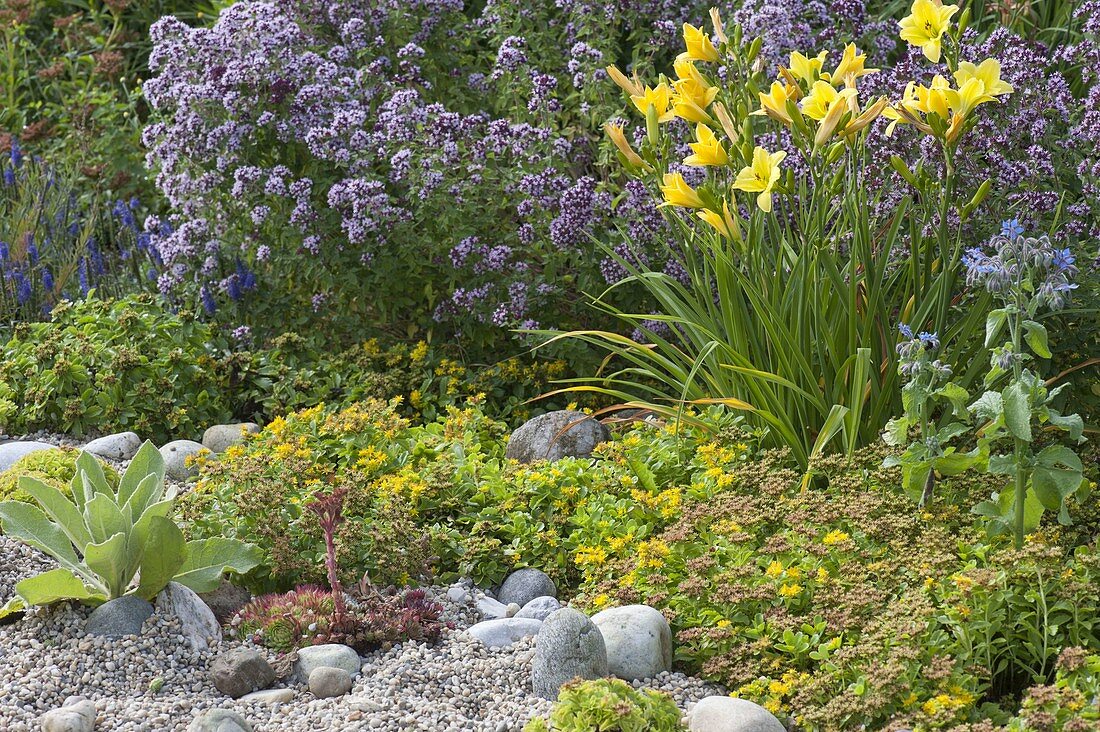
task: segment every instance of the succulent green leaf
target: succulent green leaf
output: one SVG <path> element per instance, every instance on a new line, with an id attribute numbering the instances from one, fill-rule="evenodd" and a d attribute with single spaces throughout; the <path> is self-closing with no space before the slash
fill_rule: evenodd
<path id="1" fill-rule="evenodd" d="M 56 488 L 30 476 L 22 476 L 19 481 L 20 488 L 34 499 L 41 507 L 49 518 L 53 520 L 80 552 L 84 551 L 85 546 L 92 540 L 81 513 L 69 498 Z"/>
<path id="2" fill-rule="evenodd" d="M 162 491 L 165 469 L 163 457 L 158 449 L 149 441 L 145 441 L 137 452 L 120 480 L 118 492 L 118 501 L 120 505 L 129 502 L 132 496 L 141 489 L 142 485 L 150 475 L 156 475 L 155 486 Z M 160 494 L 146 499 L 146 503 L 160 500 Z M 139 511 L 134 515 L 140 515 Z"/>
<path id="3" fill-rule="evenodd" d="M 174 578 L 184 562 L 186 551 L 186 544 L 182 532 L 171 519 L 159 516 L 151 516 L 142 558 L 140 565 L 140 574 L 137 595 L 150 601 Z"/>
<path id="4" fill-rule="evenodd" d="M 113 599 L 122 596 L 125 592 L 132 575 L 127 575 L 127 539 L 124 533 L 116 533 L 103 542 L 88 544 L 85 550 L 85 564 L 98 575 L 108 590 L 109 597 Z"/>
<path id="5" fill-rule="evenodd" d="M 231 571 L 241 574 L 246 573 L 260 563 L 262 556 L 261 550 L 256 546 L 221 537 L 188 541 L 186 547 L 186 557 L 178 573 L 173 579 L 199 593 L 213 591 L 217 587 L 224 572 Z"/>
<path id="6" fill-rule="evenodd" d="M 76 600 L 93 604 L 98 604 L 108 599 L 105 595 L 89 587 L 73 572 L 64 568 L 57 568 L 20 581 L 15 586 L 16 593 L 28 606 L 45 605 L 64 600 Z"/>
<path id="7" fill-rule="evenodd" d="M 84 519 L 93 542 L 103 542 L 118 533 L 125 535 L 129 534 L 132 529 L 131 519 L 115 504 L 113 495 L 97 493 L 87 501 L 84 511 Z"/>
<path id="8" fill-rule="evenodd" d="M 1017 381 L 1008 385 L 1002 392 L 1005 424 L 1011 434 L 1018 439 L 1030 442 L 1032 438 L 1031 423 L 1031 413 L 1029 393 L 1024 384 Z"/>

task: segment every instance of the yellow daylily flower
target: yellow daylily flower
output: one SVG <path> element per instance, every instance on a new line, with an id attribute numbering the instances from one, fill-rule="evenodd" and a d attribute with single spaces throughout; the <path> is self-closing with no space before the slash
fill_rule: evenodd
<path id="1" fill-rule="evenodd" d="M 686 51 L 678 57 L 678 60 L 694 60 L 710 62 L 714 62 L 719 59 L 719 55 L 710 38 L 704 31 L 684 22 L 683 29 L 683 35 Z"/>
<path id="2" fill-rule="evenodd" d="M 755 146 L 752 164 L 743 168 L 739 173 L 733 185 L 735 189 L 757 194 L 757 204 L 761 210 L 769 213 L 772 209 L 772 191 L 781 174 L 779 167 L 780 162 L 786 157 L 786 152 L 782 151 L 770 153 L 762 147 Z"/>
<path id="3" fill-rule="evenodd" d="M 885 132 L 886 136 L 891 136 L 897 124 L 912 124 L 926 134 L 931 134 L 932 130 L 923 120 L 920 116 L 921 111 L 915 82 L 909 82 L 906 87 L 901 99 L 896 105 L 887 107 L 882 111 L 882 116 L 890 121 Z"/>
<path id="4" fill-rule="evenodd" d="M 648 113 L 648 108 L 653 105 L 659 122 L 665 122 L 675 118 L 675 113 L 671 108 L 673 97 L 672 91 L 666 83 L 662 82 L 655 87 L 645 87 L 642 94 L 631 96 L 631 100 L 644 116 Z"/>
<path id="5" fill-rule="evenodd" d="M 833 83 L 843 83 L 847 86 L 854 86 L 855 80 L 863 76 L 879 71 L 878 69 L 865 67 L 866 54 L 861 54 L 854 44 L 849 43 L 845 48 L 840 62 L 830 78 Z"/>
<path id="6" fill-rule="evenodd" d="M 814 100 L 812 107 L 814 112 L 824 112 L 822 118 L 814 118 L 811 113 L 806 113 L 806 117 L 817 119 L 817 130 L 814 134 L 814 145 L 819 148 L 831 139 L 846 114 L 850 112 L 855 116 L 859 111 L 859 106 L 856 100 L 856 90 L 850 87 L 837 91 L 823 81 L 818 81 L 814 86 L 814 92 L 818 91 L 817 84 L 821 85 L 820 95 L 825 98 L 821 100 Z M 810 96 L 802 102 L 810 101 Z M 833 95 L 832 101 L 826 98 Z"/>
<path id="7" fill-rule="evenodd" d="M 1012 85 L 1000 79 L 1001 66 L 996 59 L 988 58 L 978 65 L 968 62 L 961 62 L 954 75 L 955 82 L 960 89 L 971 79 L 978 79 L 983 85 L 985 93 L 994 97 L 1012 93 L 1013 89 Z"/>
<path id="8" fill-rule="evenodd" d="M 604 129 L 613 143 L 626 159 L 629 164 L 649 170 L 649 166 L 645 162 L 633 149 L 626 139 L 622 126 L 610 123 L 604 124 Z"/>
<path id="9" fill-rule="evenodd" d="M 723 205 L 723 210 L 721 214 L 712 210 L 706 209 L 698 211 L 696 215 L 723 236 L 737 241 L 741 240 L 740 230 L 730 211 L 728 204 L 724 200 Z"/>
<path id="10" fill-rule="evenodd" d="M 610 78 L 625 92 L 632 97 L 644 95 L 644 88 L 636 76 L 636 71 L 633 78 L 627 76 L 614 65 L 609 65 L 604 69 Z"/>
<path id="11" fill-rule="evenodd" d="M 847 99 L 855 95 L 855 89 L 846 89 L 839 92 L 827 82 L 819 80 L 814 83 L 809 94 L 802 100 L 801 110 L 804 115 L 818 121 L 825 119 L 832 109 L 837 106 L 846 106 Z"/>
<path id="12" fill-rule="evenodd" d="M 950 118 L 950 105 L 949 100 L 950 84 L 942 75 L 937 74 L 933 78 L 931 86 L 918 85 L 914 88 L 915 99 L 907 103 L 903 102 L 907 109 L 925 114 L 935 113 L 947 122 Z"/>
<path id="13" fill-rule="evenodd" d="M 803 82 L 810 86 L 819 78 L 829 78 L 828 74 L 822 75 L 821 71 L 828 52 L 823 50 L 816 57 L 810 58 L 798 52 L 792 52 L 790 58 L 790 66 L 786 69 L 779 67 L 785 77 L 794 77 L 792 83 Z"/>
<path id="14" fill-rule="evenodd" d="M 792 125 L 792 120 L 786 108 L 787 101 L 793 97 L 796 87 L 776 81 L 772 83 L 768 93 L 760 92 L 759 96 L 761 108 L 751 113 L 753 115 L 765 115 L 788 126 Z"/>
<path id="15" fill-rule="evenodd" d="M 920 47 L 926 58 L 933 63 L 938 63 L 941 55 L 941 40 L 944 33 L 948 30 L 951 18 L 960 8 L 956 5 L 943 6 L 939 0 L 914 0 L 910 14 L 899 22 L 900 37 L 912 45 Z"/>
<path id="16" fill-rule="evenodd" d="M 996 101 L 995 97 L 987 93 L 984 84 L 979 78 L 968 78 L 965 83 L 961 84 L 958 90 L 947 90 L 946 95 L 948 104 L 954 113 L 961 117 L 965 117 L 976 107 L 982 103 Z"/>
<path id="17" fill-rule="evenodd" d="M 661 206 L 674 206 L 686 208 L 700 209 L 706 207 L 698 193 L 688 184 L 680 173 L 668 173 L 663 176 L 663 184 L 660 189 L 665 201 Z"/>
<path id="18" fill-rule="evenodd" d="M 703 124 L 698 124 L 696 128 L 696 137 L 698 141 L 690 144 L 693 153 L 684 160 L 685 165 L 700 166 L 719 166 L 726 165 L 729 161 L 727 153 L 710 128 Z"/>
<path id="19" fill-rule="evenodd" d="M 676 115 L 694 122 L 707 122 L 711 121 L 706 109 L 713 101 L 719 91 L 717 87 L 712 87 L 690 61 L 677 61 L 674 67 L 679 79 L 672 84 L 676 94 L 673 100 L 674 111 Z"/>

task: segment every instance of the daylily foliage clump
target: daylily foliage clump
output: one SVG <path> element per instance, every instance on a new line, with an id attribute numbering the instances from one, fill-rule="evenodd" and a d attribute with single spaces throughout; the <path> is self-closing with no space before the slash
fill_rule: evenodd
<path id="1" fill-rule="evenodd" d="M 934 69 L 930 82 L 915 77 L 899 97 L 875 93 L 867 78 L 879 72 L 855 44 L 807 53 L 794 51 L 770 78 L 760 53 L 764 38 L 745 38 L 740 27 L 727 30 L 717 9 L 710 11 L 710 29 L 683 24 L 684 49 L 667 75 L 644 81 L 636 68 L 630 76 L 612 65 L 606 70 L 643 119 L 635 134 L 616 122 L 605 127 L 626 172 L 650 185 L 674 232 L 668 255 L 684 274 L 651 271 L 622 254 L 619 262 L 659 305 L 658 316 L 619 312 L 602 297 L 597 302 L 641 331 L 647 344 L 589 330 L 571 335 L 611 350 L 626 367 L 599 375 L 594 389 L 671 414 L 685 403 L 721 403 L 751 413 L 804 464 L 836 437 L 848 451 L 874 440 L 887 419 L 900 412 L 895 325 L 901 318 L 953 341 L 951 365 L 970 364 L 980 347 L 982 297 L 976 297 L 972 311 L 949 324 L 964 246 L 964 231 L 992 188 L 990 180 L 961 191 L 955 163 L 985 105 L 998 103 L 1012 92 L 995 58 L 959 59 L 966 17 L 953 24 L 957 8 L 919 0 L 899 25 L 901 39 L 921 48 L 928 60 L 945 61 L 951 80 Z M 942 174 L 921 163 L 914 169 L 897 155 L 888 161 L 875 159 L 873 142 L 905 125 L 932 141 L 941 155 Z M 904 197 L 878 184 L 883 168 L 896 170 L 905 187 Z"/>

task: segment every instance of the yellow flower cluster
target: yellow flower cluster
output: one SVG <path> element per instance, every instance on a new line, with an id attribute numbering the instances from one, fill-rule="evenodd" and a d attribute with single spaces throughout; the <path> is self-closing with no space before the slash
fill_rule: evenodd
<path id="1" fill-rule="evenodd" d="M 670 548 L 662 541 L 655 539 L 639 543 L 636 550 L 637 566 L 640 569 L 658 569 L 664 566 L 665 560 L 670 553 Z"/>
<path id="2" fill-rule="evenodd" d="M 827 533 L 821 542 L 827 546 L 831 546 L 845 542 L 850 539 L 850 535 L 844 531 L 834 530 Z"/>
<path id="3" fill-rule="evenodd" d="M 733 69 L 757 52 L 751 49 L 745 59 L 735 55 L 740 49 L 729 44 L 716 8 L 711 10 L 713 35 L 688 23 L 683 25 L 684 52 L 675 60 L 673 80 L 662 75 L 653 87 L 611 65 L 606 69 L 610 78 L 627 94 L 635 108 L 645 117 L 650 150 L 645 158 L 632 147 L 621 125 L 609 124 L 604 128 L 630 171 L 651 173 L 659 163 L 659 126 L 679 117 L 695 127 L 686 166 L 738 170 L 731 185 L 693 188 L 680 172 L 663 172 L 660 185 L 663 205 L 687 209 L 725 238 L 741 241 L 741 228 L 734 192 L 753 194 L 758 209 L 771 213 L 774 193 L 788 189 L 781 166 L 787 153 L 746 142 L 745 124 L 732 118 L 729 110 L 742 108 L 735 91 L 728 99 L 697 65 L 724 62 Z M 859 101 L 859 79 L 878 70 L 866 67 L 866 55 L 848 43 L 835 66 L 827 68 L 827 51 L 810 56 L 795 51 L 767 90 L 758 93 L 759 108 L 749 114 L 767 117 L 797 132 L 796 141 L 812 139 L 812 156 L 837 139 L 849 145 L 881 115 L 890 119 L 887 135 L 899 124 L 908 124 L 951 145 L 966 130 L 966 121 L 975 108 L 1013 90 L 1000 79 L 1000 66 L 994 58 L 977 65 L 967 62 L 955 65 L 953 53 L 947 54 L 956 87 L 938 75 L 930 87 L 911 83 L 902 99 L 893 105 L 885 96 Z M 945 37 L 950 38 L 951 20 L 960 8 L 934 0 L 913 0 L 909 15 L 899 23 L 900 38 L 921 49 L 929 60 L 939 63 Z M 826 157 L 832 163 L 844 148 L 830 145 Z"/>
<path id="4" fill-rule="evenodd" d="M 631 490 L 631 495 L 634 500 L 650 509 L 657 510 L 663 518 L 672 518 L 678 514 L 682 501 L 682 490 L 675 486 L 655 494 L 638 488 Z"/>
<path id="5" fill-rule="evenodd" d="M 582 567 L 598 567 L 603 565 L 606 561 L 608 556 L 606 550 L 600 547 L 594 546 L 580 546 L 576 551 L 574 555 L 574 561 L 577 566 Z"/>
<path id="6" fill-rule="evenodd" d="M 374 489 L 381 495 L 388 497 L 405 499 L 415 508 L 417 502 L 422 495 L 429 490 L 429 485 L 412 470 L 407 467 L 399 471 L 381 476 L 374 484 Z"/>

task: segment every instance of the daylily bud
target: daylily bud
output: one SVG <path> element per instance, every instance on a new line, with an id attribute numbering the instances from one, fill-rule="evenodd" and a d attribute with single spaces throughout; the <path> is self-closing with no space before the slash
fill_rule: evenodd
<path id="1" fill-rule="evenodd" d="M 986 179 L 980 186 L 972 198 L 969 204 L 972 208 L 975 208 L 983 202 L 991 189 L 992 182 L 991 179 Z"/>
<path id="2" fill-rule="evenodd" d="M 882 97 L 852 120 L 844 129 L 844 135 L 850 135 L 855 134 L 867 126 L 881 115 L 888 103 L 886 98 Z"/>
<path id="3" fill-rule="evenodd" d="M 826 157 L 826 164 L 831 165 L 838 161 L 845 151 L 845 145 L 841 141 L 831 146 L 828 151 Z"/>
<path id="4" fill-rule="evenodd" d="M 641 96 L 644 92 L 644 86 L 637 81 L 639 80 L 629 78 L 614 65 L 608 65 L 605 70 L 611 79 L 625 92 L 631 96 Z"/>
<path id="5" fill-rule="evenodd" d="M 712 108 L 720 124 L 728 139 L 732 142 L 736 142 L 740 136 L 725 107 L 721 102 L 714 102 Z"/>
<path id="6" fill-rule="evenodd" d="M 634 151 L 625 137 L 622 126 L 608 123 L 604 125 L 604 129 L 613 143 L 625 159 L 629 165 L 648 170 L 650 168 L 641 157 Z"/>
<path id="7" fill-rule="evenodd" d="M 651 144 L 655 147 L 659 144 L 659 122 L 657 110 L 652 103 L 647 107 L 646 116 L 646 121 L 647 135 Z"/>
<path id="8" fill-rule="evenodd" d="M 746 60 L 750 62 L 756 59 L 760 52 L 762 45 L 762 37 L 756 37 L 750 45 L 746 55 Z"/>
<path id="9" fill-rule="evenodd" d="M 971 8 L 967 7 L 963 11 L 958 20 L 956 35 L 956 39 L 961 38 L 965 32 L 971 19 Z"/>
<path id="10" fill-rule="evenodd" d="M 911 185 L 915 187 L 917 186 L 917 181 L 915 176 L 909 169 L 905 162 L 897 155 L 893 155 L 890 159 L 890 163 L 894 170 L 906 180 Z"/>
<path id="11" fill-rule="evenodd" d="M 720 43 L 725 43 L 729 41 L 724 31 L 724 27 L 720 17 L 718 7 L 712 7 L 709 12 L 715 35 L 718 39 Z"/>

